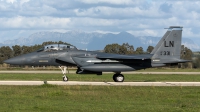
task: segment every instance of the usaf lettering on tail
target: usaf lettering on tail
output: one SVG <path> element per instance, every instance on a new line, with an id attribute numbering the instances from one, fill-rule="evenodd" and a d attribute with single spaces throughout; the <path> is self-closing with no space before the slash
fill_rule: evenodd
<path id="1" fill-rule="evenodd" d="M 124 82 L 124 76 L 120 73 L 127 71 L 132 71 L 149 68 L 154 67 L 159 67 L 171 65 L 176 65 L 179 63 L 183 63 L 191 61 L 187 60 L 180 59 L 181 45 L 182 31 L 182 27 L 178 26 L 170 26 L 167 31 L 162 38 L 155 47 L 153 51 L 149 54 L 135 55 L 124 55 L 105 53 L 101 52 L 91 51 L 79 50 L 73 46 L 64 45 L 58 44 L 45 46 L 37 51 L 12 58 L 5 61 L 4 62 L 9 64 L 18 65 L 44 66 L 48 65 L 53 66 L 59 66 L 64 74 L 63 81 L 68 81 L 68 77 L 66 76 L 66 72 L 67 66 L 77 66 L 76 74 L 93 74 L 102 75 L 102 72 L 114 72 L 113 79 L 116 82 Z M 63 68 L 60 66 L 66 66 Z"/>
<path id="2" fill-rule="evenodd" d="M 165 40 L 164 42 L 164 46 L 167 47 L 174 47 L 174 41 L 169 41 L 168 44 Z"/>

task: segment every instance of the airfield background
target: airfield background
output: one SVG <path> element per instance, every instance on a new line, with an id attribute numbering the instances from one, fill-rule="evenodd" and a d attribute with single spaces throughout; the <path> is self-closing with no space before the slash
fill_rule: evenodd
<path id="1" fill-rule="evenodd" d="M 42 47 L 46 45 L 53 44 L 61 44 L 72 45 L 69 43 L 60 41 L 58 42 L 48 41 L 46 42 L 41 43 L 43 44 L 38 44 L 31 46 L 23 46 L 15 45 L 11 47 L 7 46 L 4 46 L 0 47 L 0 67 L 26 67 L 24 66 L 20 66 L 3 64 L 3 61 L 10 58 L 20 55 L 32 52 L 37 50 Z M 97 50 L 101 52 L 120 54 L 144 54 L 149 53 L 155 48 L 152 46 L 147 46 L 149 47 L 145 50 L 141 47 L 134 48 L 134 46 L 127 43 L 122 43 L 124 44 L 120 45 L 116 43 L 112 44 L 109 44 L 105 46 L 104 50 Z M 193 60 L 193 62 L 190 62 L 182 64 L 178 64 L 178 66 L 173 66 L 174 69 L 174 67 L 179 68 L 200 68 L 200 52 L 193 52 L 188 48 L 183 45 L 181 47 L 181 59 L 189 60 Z"/>

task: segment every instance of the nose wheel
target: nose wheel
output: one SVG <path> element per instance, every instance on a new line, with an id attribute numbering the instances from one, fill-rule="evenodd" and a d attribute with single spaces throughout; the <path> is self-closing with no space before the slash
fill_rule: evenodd
<path id="1" fill-rule="evenodd" d="M 63 77 L 63 81 L 66 81 L 64 82 L 68 81 L 68 78 L 65 74 Z"/>
<path id="2" fill-rule="evenodd" d="M 124 80 L 124 76 L 121 74 L 114 74 L 113 76 L 113 80 L 116 82 L 123 82 Z"/>

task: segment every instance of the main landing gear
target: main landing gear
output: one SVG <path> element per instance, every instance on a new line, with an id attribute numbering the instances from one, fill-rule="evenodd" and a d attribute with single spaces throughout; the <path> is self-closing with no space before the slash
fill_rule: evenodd
<path id="1" fill-rule="evenodd" d="M 68 77 L 66 75 L 66 70 L 67 70 L 69 74 L 69 71 L 68 71 L 66 66 L 59 66 L 59 67 L 61 70 L 63 74 L 63 81 L 66 81 L 64 82 L 68 81 Z"/>
<path id="2" fill-rule="evenodd" d="M 113 80 L 116 82 L 123 82 L 124 80 L 124 76 L 122 74 L 118 73 L 117 73 L 113 75 Z"/>
<path id="3" fill-rule="evenodd" d="M 113 75 L 113 80 L 116 82 L 123 82 L 124 81 L 124 77 L 120 72 Z M 67 70 L 69 74 L 69 72 L 67 68 L 69 67 L 63 66 L 59 66 L 59 67 L 61 70 L 63 74 L 63 81 L 65 81 L 65 82 L 69 80 L 67 76 L 66 77 L 66 72 Z"/>

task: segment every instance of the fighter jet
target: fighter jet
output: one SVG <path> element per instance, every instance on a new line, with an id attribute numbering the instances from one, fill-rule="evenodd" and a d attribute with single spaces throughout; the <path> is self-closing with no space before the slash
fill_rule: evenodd
<path id="1" fill-rule="evenodd" d="M 25 65 L 38 66 L 36 65 L 44 66 L 48 65 L 55 66 L 59 66 L 64 74 L 63 81 L 68 81 L 68 77 L 66 75 L 66 68 L 68 66 L 77 66 L 76 74 L 93 74 L 102 75 L 102 72 L 114 72 L 113 79 L 116 82 L 124 82 L 124 76 L 120 72 L 132 71 L 149 68 L 156 67 L 161 67 L 171 65 L 176 65 L 179 63 L 183 63 L 191 61 L 187 60 L 180 59 L 181 48 L 182 30 L 183 27 L 179 26 L 170 26 L 167 31 L 155 47 L 153 51 L 149 54 L 133 55 L 125 55 L 106 53 L 93 51 L 79 50 L 74 46 L 65 45 L 61 44 L 48 45 L 34 52 L 15 57 L 3 62 L 14 65 Z M 63 68 L 60 66 L 66 66 Z"/>

